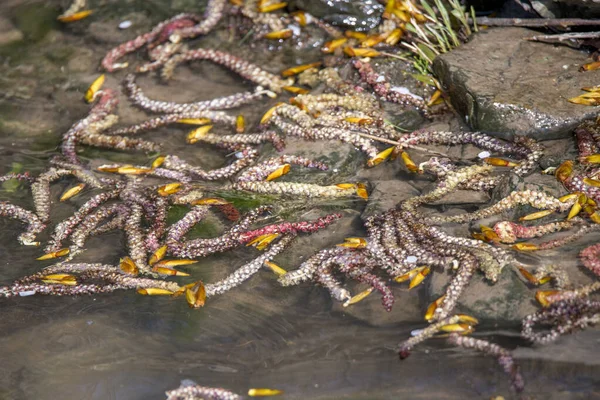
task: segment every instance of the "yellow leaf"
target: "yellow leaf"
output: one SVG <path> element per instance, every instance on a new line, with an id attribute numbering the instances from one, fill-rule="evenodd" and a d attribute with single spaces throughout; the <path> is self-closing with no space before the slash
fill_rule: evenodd
<path id="1" fill-rule="evenodd" d="M 86 185 L 82 183 L 75 186 L 65 191 L 60 198 L 61 202 L 65 201 L 73 197 L 79 193 L 84 189 Z"/>
<path id="2" fill-rule="evenodd" d="M 160 288 L 139 288 L 137 291 L 139 294 L 144 295 L 152 296 L 157 295 L 172 295 L 173 293 L 172 291 Z"/>
<path id="3" fill-rule="evenodd" d="M 271 181 L 280 177 L 286 174 L 290 171 L 290 165 L 288 164 L 284 164 L 269 174 L 266 178 L 267 181 Z"/>
<path id="4" fill-rule="evenodd" d="M 283 393 L 283 391 L 275 389 L 261 388 L 253 388 L 248 390 L 248 395 L 252 397 L 259 397 L 272 396 L 279 395 Z"/>
<path id="5" fill-rule="evenodd" d="M 91 103 L 102 86 L 105 80 L 105 75 L 103 74 L 94 80 L 94 81 L 90 86 L 86 92 L 85 97 L 86 102 Z"/>
<path id="6" fill-rule="evenodd" d="M 64 16 L 60 16 L 57 18 L 60 22 L 67 23 L 78 21 L 83 19 L 86 18 L 93 13 L 93 10 L 84 10 L 73 14 Z"/>

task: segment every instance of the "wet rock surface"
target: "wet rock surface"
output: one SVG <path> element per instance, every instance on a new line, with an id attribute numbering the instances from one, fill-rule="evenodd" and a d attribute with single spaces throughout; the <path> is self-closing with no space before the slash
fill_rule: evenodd
<path id="1" fill-rule="evenodd" d="M 600 71 L 578 72 L 579 67 L 590 60 L 586 53 L 564 47 L 530 42 L 522 39 L 533 36 L 536 31 L 520 28 L 502 28 L 483 31 L 475 35 L 469 43 L 436 58 L 433 68 L 445 89 L 449 94 L 453 106 L 473 129 L 495 133 L 504 138 L 509 138 L 514 134 L 526 135 L 542 140 L 569 136 L 573 128 L 583 120 L 595 117 L 597 110 L 593 107 L 586 107 L 569 103 L 566 99 L 580 95 L 582 87 L 596 85 L 600 78 Z"/>
<path id="2" fill-rule="evenodd" d="M 591 19 L 600 17 L 600 2 L 593 0 L 534 0 L 530 2 L 533 9 L 541 16 L 545 18 L 586 18 Z"/>
<path id="3" fill-rule="evenodd" d="M 383 8 L 377 1 L 371 0 L 360 1 L 342 0 L 296 0 L 292 2 L 293 6 L 306 11 L 315 16 L 321 18 L 325 21 L 339 27 L 359 31 L 365 31 L 373 28 L 379 24 Z"/>
<path id="4" fill-rule="evenodd" d="M 0 16 L 0 46 L 2 46 L 16 42 L 17 42 L 23 39 L 23 33 L 19 30 L 15 28 L 11 21 L 4 17 Z"/>

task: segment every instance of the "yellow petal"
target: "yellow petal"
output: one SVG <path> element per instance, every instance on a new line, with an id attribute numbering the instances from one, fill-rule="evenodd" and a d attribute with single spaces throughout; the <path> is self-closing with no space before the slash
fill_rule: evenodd
<path id="1" fill-rule="evenodd" d="M 60 198 L 61 202 L 65 201 L 73 197 L 79 193 L 84 189 L 86 185 L 82 183 L 75 186 L 65 191 Z"/>
<path id="2" fill-rule="evenodd" d="M 119 167 L 117 166 L 108 166 L 105 165 L 98 167 L 97 170 L 103 172 L 116 173 L 120 167 L 132 167 L 132 165 L 123 165 Z"/>
<path id="3" fill-rule="evenodd" d="M 480 228 L 483 234 L 484 238 L 483 240 L 489 242 L 496 242 L 496 243 L 500 242 L 500 239 L 496 232 L 491 228 L 480 224 Z"/>
<path id="4" fill-rule="evenodd" d="M 600 223 L 600 214 L 597 212 L 595 212 L 589 215 L 589 216 L 591 220 L 595 223 Z"/>
<path id="5" fill-rule="evenodd" d="M 571 175 L 573 170 L 573 162 L 572 160 L 568 160 L 564 162 L 556 169 L 555 173 L 555 177 L 560 181 L 563 182 L 567 180 Z"/>
<path id="6" fill-rule="evenodd" d="M 204 198 L 192 201 L 190 204 L 195 205 L 226 205 L 231 203 L 229 202 L 224 199 L 220 198 L 213 197 L 211 198 Z"/>
<path id="7" fill-rule="evenodd" d="M 244 116 L 242 115 L 238 115 L 236 118 L 236 132 L 239 133 L 243 133 L 245 130 L 246 125 Z"/>
<path id="8" fill-rule="evenodd" d="M 381 53 L 371 48 L 357 48 L 347 47 L 343 50 L 345 54 L 351 57 L 376 57 L 380 55 Z"/>
<path id="9" fill-rule="evenodd" d="M 296 22 L 302 27 L 306 26 L 307 24 L 307 20 L 305 12 L 301 11 L 297 11 L 292 13 L 291 14 Z"/>
<path id="10" fill-rule="evenodd" d="M 395 148 L 395 145 L 394 147 L 390 147 L 377 154 L 374 158 L 368 160 L 367 165 L 371 167 L 371 166 L 375 166 L 379 164 L 385 160 L 390 157 Z"/>
<path id="11" fill-rule="evenodd" d="M 105 75 L 103 74 L 94 80 L 94 81 L 90 86 L 86 92 L 85 97 L 86 102 L 90 103 L 94 100 L 95 96 L 102 86 L 105 80 Z"/>
<path id="12" fill-rule="evenodd" d="M 283 89 L 291 93 L 298 94 L 305 94 L 309 93 L 309 90 L 307 89 L 302 88 L 294 86 L 284 86 Z"/>
<path id="13" fill-rule="evenodd" d="M 584 161 L 589 163 L 592 164 L 600 164 L 600 154 L 593 154 L 589 156 L 583 158 Z M 571 162 L 572 164 L 572 161 Z"/>
<path id="14" fill-rule="evenodd" d="M 532 284 L 537 285 L 539 284 L 539 282 L 537 278 L 523 267 L 518 267 L 518 269 L 523 277 Z"/>
<path id="15" fill-rule="evenodd" d="M 580 70 L 583 71 L 590 71 L 598 69 L 600 69 L 600 61 L 596 61 L 594 62 L 585 64 L 580 67 Z"/>
<path id="16" fill-rule="evenodd" d="M 400 283 L 404 282 L 415 277 L 424 267 L 418 267 L 413 269 L 402 275 L 394 277 L 395 282 Z"/>
<path id="17" fill-rule="evenodd" d="M 137 266 L 133 260 L 129 257 L 125 257 L 120 260 L 120 264 L 119 265 L 121 270 L 126 273 L 132 275 L 137 275 L 139 274 L 139 270 Z"/>
<path id="18" fill-rule="evenodd" d="M 149 260 L 149 265 L 151 266 L 163 259 L 167 251 L 168 247 L 166 245 L 157 249 L 151 256 Z"/>
<path id="19" fill-rule="evenodd" d="M 537 246 L 534 244 L 522 242 L 523 243 L 518 243 L 512 246 L 512 248 L 513 248 L 520 251 L 534 251 L 539 250 L 538 246 Z"/>
<path id="20" fill-rule="evenodd" d="M 359 183 L 357 184 L 356 185 L 356 194 L 361 198 L 364 200 L 368 200 L 368 193 L 364 184 L 360 183 Z"/>
<path id="21" fill-rule="evenodd" d="M 392 10 L 392 13 L 403 22 L 410 22 L 411 15 L 407 12 L 401 10 L 397 8 Z"/>
<path id="22" fill-rule="evenodd" d="M 539 285 L 542 285 L 551 281 L 552 279 L 552 277 L 550 276 L 545 276 L 538 280 Z"/>
<path id="23" fill-rule="evenodd" d="M 582 209 L 582 207 L 580 203 L 578 202 L 576 202 L 572 207 L 569 212 L 568 217 L 567 215 L 567 220 L 569 220 L 573 218 L 579 214 Z"/>
<path id="24" fill-rule="evenodd" d="M 458 314 L 455 316 L 459 317 L 460 322 L 466 323 L 470 325 L 476 325 L 480 322 L 477 319 L 471 316 L 464 314 Z"/>
<path id="25" fill-rule="evenodd" d="M 260 242 L 255 245 L 257 246 L 255 246 L 257 250 L 264 250 L 273 240 L 279 236 L 280 235 L 276 233 L 276 234 L 265 235 L 268 237 L 263 238 Z"/>
<path id="26" fill-rule="evenodd" d="M 276 40 L 289 38 L 293 36 L 293 31 L 290 29 L 285 29 L 283 30 L 277 31 L 273 31 L 268 33 L 263 36 L 266 39 Z"/>
<path id="27" fill-rule="evenodd" d="M 260 124 L 265 124 L 273 115 L 277 108 L 278 107 L 284 104 L 284 103 L 279 102 L 268 110 L 263 116 L 260 121 Z"/>
<path id="28" fill-rule="evenodd" d="M 280 177 L 286 174 L 290 171 L 290 166 L 289 164 L 285 164 L 279 167 L 274 171 L 269 174 L 266 179 L 267 181 L 271 181 Z"/>
<path id="29" fill-rule="evenodd" d="M 356 188 L 356 184 L 348 183 L 339 183 L 341 184 L 336 184 L 335 186 L 342 189 L 354 189 Z"/>
<path id="30" fill-rule="evenodd" d="M 280 73 L 284 77 L 289 77 L 300 73 L 309 69 L 320 67 L 322 64 L 322 62 L 316 62 L 314 63 L 306 64 L 293 67 L 285 70 Z"/>
<path id="31" fill-rule="evenodd" d="M 444 295 L 439 298 L 430 304 L 427 309 L 424 317 L 426 321 L 431 321 L 433 318 L 436 310 L 442 303 L 446 295 Z"/>
<path id="32" fill-rule="evenodd" d="M 151 166 L 152 170 L 153 169 L 160 167 L 164 162 L 166 158 L 167 157 L 162 156 L 158 156 L 153 162 Z"/>
<path id="33" fill-rule="evenodd" d="M 342 305 L 345 307 L 355 304 L 361 301 L 367 297 L 372 293 L 373 289 L 374 288 L 369 288 L 365 290 L 352 297 Z"/>
<path id="34" fill-rule="evenodd" d="M 248 395 L 252 397 L 262 397 L 279 395 L 283 393 L 283 391 L 275 389 L 261 388 L 252 388 L 248 390 Z"/>
<path id="35" fill-rule="evenodd" d="M 151 270 L 155 272 L 163 275 L 176 276 L 189 276 L 189 274 L 184 272 L 180 271 L 170 268 L 162 267 L 157 264 Z"/>
<path id="36" fill-rule="evenodd" d="M 324 53 L 332 53 L 338 48 L 347 42 L 348 38 L 339 38 L 325 43 L 321 50 Z"/>
<path id="37" fill-rule="evenodd" d="M 583 181 L 585 184 L 591 186 L 596 187 L 600 187 L 600 180 L 593 179 L 589 178 L 584 178 Z"/>
<path id="38" fill-rule="evenodd" d="M 156 263 L 155 265 L 159 267 L 170 267 L 183 265 L 187 265 L 194 264 L 198 262 L 197 260 L 183 259 L 173 259 L 169 260 L 162 260 Z"/>
<path id="39" fill-rule="evenodd" d="M 393 31 L 389 33 L 385 39 L 385 43 L 388 45 L 393 46 L 397 44 L 399 42 L 403 35 L 403 31 L 400 29 L 394 29 Z"/>
<path id="40" fill-rule="evenodd" d="M 159 195 L 165 197 L 178 192 L 181 190 L 182 183 L 169 183 L 158 188 L 157 191 Z"/>
<path id="41" fill-rule="evenodd" d="M 552 303 L 548 300 L 548 296 L 551 296 L 559 293 L 561 291 L 555 290 L 551 290 L 541 291 L 541 290 L 536 292 L 535 297 L 538 302 L 544 307 L 546 307 Z"/>
<path id="42" fill-rule="evenodd" d="M 56 19 L 60 21 L 60 22 L 67 23 L 78 21 L 83 19 L 86 18 L 93 13 L 93 10 L 84 10 L 73 14 L 65 16 L 60 16 Z"/>
<path id="43" fill-rule="evenodd" d="M 347 122 L 357 124 L 362 126 L 363 125 L 368 125 L 373 123 L 374 122 L 372 118 L 364 117 L 357 117 L 349 116 L 351 117 L 346 117 L 344 120 Z"/>
<path id="44" fill-rule="evenodd" d="M 70 250 L 68 248 L 64 248 L 57 251 L 49 253 L 46 254 L 37 258 L 37 260 L 45 260 L 52 259 L 64 256 L 68 254 L 69 254 Z"/>
<path id="45" fill-rule="evenodd" d="M 442 91 L 438 89 L 432 95 L 427 104 L 428 107 L 430 107 L 434 105 L 439 104 L 443 101 L 441 95 L 442 95 Z"/>
<path id="46" fill-rule="evenodd" d="M 247 243 L 246 246 L 254 246 L 258 249 L 261 250 L 263 249 L 276 238 L 280 235 L 278 233 L 274 233 L 272 234 L 267 234 L 261 235 L 255 238 Z"/>
<path id="47" fill-rule="evenodd" d="M 346 38 L 352 38 L 360 40 L 363 40 L 367 38 L 367 34 L 360 32 L 359 32 L 347 30 L 344 33 L 344 34 Z"/>
<path id="48" fill-rule="evenodd" d="M 428 267 L 424 267 L 412 278 L 410 283 L 409 286 L 409 290 L 417 286 L 421 283 L 422 283 L 425 278 L 430 272 L 430 268 Z"/>
<path id="49" fill-rule="evenodd" d="M 519 221 L 528 221 L 535 220 L 541 218 L 542 218 L 551 214 L 555 211 L 551 210 L 543 210 L 541 211 L 535 212 L 524 216 L 520 218 L 519 217 Z"/>
<path id="50" fill-rule="evenodd" d="M 484 162 L 490 165 L 497 166 L 510 167 L 514 167 L 518 166 L 518 164 L 510 161 L 498 158 L 492 157 L 486 157 L 488 158 L 484 158 Z"/>
<path id="51" fill-rule="evenodd" d="M 60 281 L 61 280 L 75 280 L 75 276 L 69 274 L 63 273 L 58 273 L 56 274 L 52 274 L 46 275 L 42 277 L 43 279 L 56 280 Z"/>
<path id="52" fill-rule="evenodd" d="M 287 273 L 287 271 L 280 267 L 276 264 L 272 262 L 268 261 L 265 261 L 264 264 L 270 268 L 276 275 L 281 276 Z"/>
<path id="53" fill-rule="evenodd" d="M 172 295 L 173 293 L 172 291 L 160 288 L 139 288 L 137 291 L 138 294 L 151 296 L 158 295 Z"/>
<path id="54" fill-rule="evenodd" d="M 403 151 L 401 153 L 401 157 L 405 165 L 410 172 L 418 172 L 419 169 L 410 156 L 407 152 Z"/>
<path id="55" fill-rule="evenodd" d="M 201 280 L 197 282 L 190 288 L 186 288 L 186 300 L 191 308 L 199 308 L 204 306 L 206 299 L 206 292 L 205 287 Z"/>
<path id="56" fill-rule="evenodd" d="M 75 280 L 58 280 L 46 279 L 42 279 L 40 280 L 44 283 L 51 284 L 57 284 L 73 286 L 78 284 L 77 283 Z"/>
<path id="57" fill-rule="evenodd" d="M 119 167 L 116 172 L 120 174 L 131 175 L 141 175 L 146 174 L 152 172 L 152 168 L 142 168 L 127 166 L 122 166 L 124 167 Z"/>
<path id="58" fill-rule="evenodd" d="M 580 96 L 568 99 L 569 102 L 574 104 L 590 106 L 596 106 L 600 105 L 600 98 L 596 98 L 590 97 L 583 95 Z"/>
<path id="59" fill-rule="evenodd" d="M 564 203 L 571 200 L 578 198 L 579 194 L 580 193 L 572 193 L 567 195 L 566 195 L 559 198 L 559 201 Z"/>
<path id="60" fill-rule="evenodd" d="M 185 118 L 183 119 L 177 120 L 177 122 L 182 124 L 199 125 L 203 125 L 210 124 L 211 120 L 207 118 Z"/>
<path id="61" fill-rule="evenodd" d="M 352 248 L 365 248 L 367 245 L 367 241 L 363 238 L 356 238 L 352 237 L 350 238 L 345 238 L 345 242 L 340 244 L 335 245 L 339 247 Z"/>
<path id="62" fill-rule="evenodd" d="M 206 135 L 212 129 L 213 125 L 205 125 L 195 129 L 188 134 L 187 138 L 187 142 L 191 144 L 195 143 L 196 142 Z"/>
<path id="63" fill-rule="evenodd" d="M 455 324 L 450 324 L 440 327 L 440 330 L 445 332 L 458 333 L 472 330 L 472 326 L 467 324 L 461 323 L 453 323 Z"/>
<path id="64" fill-rule="evenodd" d="M 369 36 L 360 41 L 360 47 L 367 48 L 369 48 L 375 46 L 385 40 L 386 36 L 387 35 L 372 35 L 374 36 Z"/>
<path id="65" fill-rule="evenodd" d="M 284 2 L 279 2 L 281 3 L 276 3 L 258 7 L 258 11 L 261 13 L 266 13 L 274 11 L 279 10 L 286 7 L 288 3 Z"/>

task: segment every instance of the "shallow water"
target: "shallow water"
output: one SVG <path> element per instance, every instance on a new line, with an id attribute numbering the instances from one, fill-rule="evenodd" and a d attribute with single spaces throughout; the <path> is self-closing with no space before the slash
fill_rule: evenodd
<path id="1" fill-rule="evenodd" d="M 393 347 L 425 324 L 421 320 L 426 301 L 427 284 L 410 292 L 404 287 L 394 287 L 397 302 L 389 315 L 380 306 L 376 295 L 347 310 L 332 302 L 326 290 L 307 285 L 281 289 L 272 273 L 263 270 L 244 285 L 223 296 L 211 299 L 202 310 L 190 310 L 184 301 L 158 297 L 150 298 L 127 292 L 77 298 L 27 297 L 0 301 L 0 399 L 161 399 L 165 390 L 177 387 L 182 379 L 191 379 L 205 386 L 220 386 L 242 394 L 250 387 L 271 387 L 285 390 L 285 399 L 384 399 L 411 398 L 434 399 L 512 397 L 507 378 L 493 359 L 448 347 L 441 341 L 431 340 L 416 348 L 410 358 L 399 362 Z M 0 48 L 0 171 L 5 172 L 18 168 L 36 173 L 42 169 L 70 125 L 86 114 L 87 107 L 81 99 L 87 85 L 97 76 L 98 62 L 109 48 L 148 29 L 155 21 L 184 10 L 197 11 L 203 8 L 194 1 L 173 1 L 172 11 L 161 1 L 96 2 L 100 11 L 88 20 L 65 27 L 53 22 L 65 2 L 9 0 L 0 4 L 0 15 L 25 34 L 25 40 Z M 532 347 L 518 338 L 519 326 L 489 319 L 476 333 L 515 350 L 526 384 L 526 396 L 539 399 L 600 398 L 598 331 L 591 330 L 564 338 L 549 347 Z M 150 76 L 138 80 L 149 96 L 180 101 L 208 99 L 241 91 L 250 87 L 232 74 L 207 63 L 179 67 L 177 77 L 167 85 Z M 382 182 L 411 177 L 395 166 L 385 165 L 369 171 L 356 170 L 365 160 L 354 156 L 354 150 L 346 146 L 290 141 L 287 151 L 314 155 L 330 162 L 339 173 L 297 173 L 289 178 L 331 183 L 359 179 Z M 275 260 L 290 270 L 315 251 L 361 233 L 359 216 L 364 204 L 355 200 L 318 206 L 341 209 L 345 218 L 325 231 L 300 240 Z M 42 263 L 34 260 L 42 250 L 20 247 L 15 240 L 21 228 L 20 223 L 0 218 L 0 282 L 6 283 L 39 270 Z M 310 61 L 315 51 L 284 48 L 266 54 L 220 37 L 202 39 L 242 53 L 275 73 L 285 66 Z M 166 152 L 176 151 L 190 161 L 213 168 L 223 162 L 223 155 L 204 148 L 184 146 L 185 130 L 170 128 L 147 134 L 150 139 L 163 143 Z M 210 282 L 218 279 L 257 254 L 254 249 L 241 249 L 229 254 L 209 257 L 185 269 L 197 278 Z M 112 234 L 90 239 L 87 251 L 77 259 L 115 264 L 124 254 L 122 235 Z M 152 158 L 142 155 L 85 149 L 83 156 L 99 164 L 109 160 L 148 164 Z M 32 209 L 27 187 L 0 190 L 0 198 Z M 67 216 L 91 194 L 86 193 L 68 204 L 56 204 L 51 213 L 54 222 Z M 144 118 L 144 113 L 129 106 L 122 96 L 119 114 L 124 125 Z M 270 103 L 242 108 L 250 123 L 256 122 Z M 125 18 L 134 21 L 133 28 L 121 32 L 115 27 Z M 123 72 L 109 76 L 105 85 L 117 88 Z M 56 197 L 70 184 L 63 180 L 52 187 Z M 410 182 L 420 190 L 428 183 L 423 177 Z"/>

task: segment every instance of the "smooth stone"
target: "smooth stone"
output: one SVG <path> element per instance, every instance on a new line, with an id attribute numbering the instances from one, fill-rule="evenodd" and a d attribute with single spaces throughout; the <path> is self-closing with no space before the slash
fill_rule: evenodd
<path id="1" fill-rule="evenodd" d="M 360 2 L 349 0 L 294 0 L 291 5 L 307 12 L 333 25 L 341 28 L 350 29 L 358 31 L 367 31 L 374 28 L 379 24 L 383 10 L 383 6 L 374 0 L 365 0 Z"/>
<path id="2" fill-rule="evenodd" d="M 509 139 L 515 134 L 525 135 L 540 139 L 553 139 L 570 135 L 572 129 L 584 120 L 594 118 L 598 108 L 568 103 L 567 99 L 583 94 L 580 88 L 596 85 L 600 77 L 600 71 L 578 72 L 579 66 L 591 61 L 587 53 L 565 47 L 527 41 L 522 39 L 536 35 L 536 31 L 520 28 L 493 28 L 474 35 L 471 41 L 448 53 L 443 54 L 434 60 L 433 70 L 449 95 L 453 106 L 473 129 L 490 132 L 495 135 Z"/>
<path id="3" fill-rule="evenodd" d="M 20 30 L 16 29 L 9 19 L 4 17 L 0 16 L 0 46 L 8 45 L 9 44 L 23 40 L 24 35 Z"/>
<path id="4" fill-rule="evenodd" d="M 457 305 L 452 313 L 464 313 L 479 319 L 482 324 L 510 325 L 519 323 L 524 316 L 537 310 L 534 300 L 534 291 L 529 289 L 514 271 L 507 267 L 500 275 L 497 282 L 493 283 L 485 279 L 482 273 L 477 272 L 458 300 Z M 444 294 L 448 284 L 453 275 L 437 271 L 432 274 L 430 282 L 426 307 Z"/>
<path id="5" fill-rule="evenodd" d="M 533 9 L 543 18 L 581 18 L 592 19 L 600 17 L 600 2 L 596 0 L 533 0 L 530 2 Z"/>

